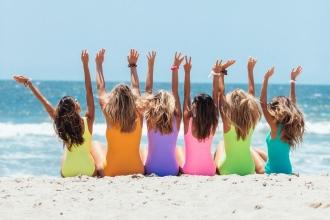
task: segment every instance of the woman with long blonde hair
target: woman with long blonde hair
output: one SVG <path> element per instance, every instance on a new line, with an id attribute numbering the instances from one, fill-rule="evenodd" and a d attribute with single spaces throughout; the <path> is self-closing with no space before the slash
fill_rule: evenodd
<path id="1" fill-rule="evenodd" d="M 147 158 L 145 164 L 145 168 L 146 174 L 154 173 L 159 176 L 178 175 L 179 171 L 179 165 L 176 157 L 177 153 L 176 147 L 178 134 L 180 127 L 182 115 L 180 101 L 178 93 L 178 74 L 179 68 L 183 60 L 181 53 L 175 55 L 172 67 L 172 93 L 162 90 L 152 93 L 153 85 L 153 67 L 156 54 L 157 53 L 153 52 L 148 54 L 148 70 L 146 84 L 146 92 L 148 93 L 145 98 L 146 106 L 144 115 L 147 123 L 148 133 L 148 147 Z"/>
<path id="2" fill-rule="evenodd" d="M 137 106 L 138 99 L 140 98 L 139 81 L 137 73 L 137 63 L 139 55 L 137 51 L 133 49 L 130 52 L 127 58 L 131 74 L 131 87 L 124 84 L 119 84 L 115 86 L 111 92 L 107 95 L 105 88 L 105 83 L 102 66 L 104 59 L 105 50 L 103 49 L 98 52 L 95 60 L 97 73 L 96 79 L 100 105 L 105 118 L 107 126 L 106 131 L 107 144 L 106 163 L 104 170 L 106 176 L 112 176 L 136 174 L 144 174 L 144 167 L 140 155 L 140 143 L 142 132 L 143 117 Z"/>
<path id="3" fill-rule="evenodd" d="M 219 83 L 220 83 L 219 98 L 220 102 L 219 107 L 220 113 L 223 123 L 224 141 L 224 145 L 220 145 L 216 152 L 215 162 L 216 162 L 218 170 L 220 174 L 232 174 L 245 175 L 255 173 L 255 163 L 253 154 L 251 148 L 251 141 L 254 129 L 261 117 L 261 111 L 255 97 L 253 70 L 256 63 L 255 59 L 249 57 L 248 64 L 248 82 L 249 92 L 247 93 L 241 89 L 236 89 L 225 96 L 224 89 L 224 80 L 225 74 L 223 72 L 226 68 L 221 71 Z"/>

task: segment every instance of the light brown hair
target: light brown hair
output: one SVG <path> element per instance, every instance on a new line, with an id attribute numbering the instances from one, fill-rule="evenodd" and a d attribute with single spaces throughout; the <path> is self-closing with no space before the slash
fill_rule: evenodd
<path id="1" fill-rule="evenodd" d="M 136 125 L 137 114 L 136 99 L 133 94 L 129 86 L 124 84 L 119 84 L 111 91 L 108 97 L 108 101 L 105 110 L 107 116 L 111 124 L 120 126 L 121 132 L 130 132 L 134 130 Z"/>
<path id="2" fill-rule="evenodd" d="M 148 125 L 149 129 L 154 129 L 158 131 L 162 134 L 170 134 L 173 130 L 173 121 L 175 114 L 175 101 L 174 97 L 171 93 L 161 90 L 154 94 L 148 94 L 144 96 L 144 100 L 146 108 L 144 115 Z"/>
<path id="3" fill-rule="evenodd" d="M 282 125 L 281 139 L 292 147 L 294 148 L 298 145 L 302 143 L 303 139 L 303 135 L 305 131 L 305 124 L 303 115 L 295 103 L 294 103 L 288 98 L 284 96 L 279 96 L 274 98 L 268 105 L 268 109 L 269 113 L 273 116 L 276 121 L 277 125 Z"/>
<path id="4" fill-rule="evenodd" d="M 255 97 L 241 89 L 235 89 L 235 90 L 226 95 L 225 109 L 225 113 L 231 122 L 234 126 L 236 131 L 238 140 L 241 138 L 244 140 L 248 135 L 251 128 L 254 129 L 261 117 L 261 111 L 259 106 Z"/>

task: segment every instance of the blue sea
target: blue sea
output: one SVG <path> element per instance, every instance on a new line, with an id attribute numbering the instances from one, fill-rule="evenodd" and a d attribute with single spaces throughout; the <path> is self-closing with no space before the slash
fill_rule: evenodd
<path id="1" fill-rule="evenodd" d="M 63 149 L 63 145 L 54 132 L 53 125 L 49 117 L 43 108 L 29 90 L 13 81 L 4 81 L 0 82 L 0 176 L 59 176 L 60 164 Z M 299 105 L 304 113 L 306 124 L 306 131 L 303 144 L 291 153 L 294 172 L 305 173 L 323 173 L 330 172 L 330 86 L 312 85 L 301 85 L 297 84 L 297 96 Z M 56 105 L 59 99 L 65 95 L 72 95 L 80 101 L 83 111 L 86 107 L 84 82 L 52 81 L 35 81 L 35 83 L 52 104 Z M 105 146 L 105 123 L 98 104 L 95 82 L 93 83 L 96 109 L 96 119 L 94 127 L 94 140 L 101 141 Z M 269 129 L 263 118 L 256 128 L 253 138 L 253 146 L 266 149 L 265 137 Z M 269 85 L 269 98 L 278 95 L 289 95 L 289 85 Z M 201 92 L 211 93 L 211 83 L 193 83 L 191 87 L 192 91 L 192 96 Z M 223 131 L 220 123 L 213 145 L 213 150 L 222 139 Z M 229 91 L 236 88 L 247 88 L 246 84 L 228 84 L 226 90 Z M 170 89 L 170 83 L 155 83 L 154 89 Z M 141 147 L 147 146 L 146 128 L 144 126 Z M 183 147 L 183 133 L 181 128 L 178 144 Z M 116 83 L 107 83 L 106 87 L 109 91 Z M 180 84 L 180 94 L 182 99 L 183 91 L 183 84 Z M 260 85 L 256 86 L 258 96 L 260 91 Z M 145 84 L 141 83 L 141 89 Z"/>

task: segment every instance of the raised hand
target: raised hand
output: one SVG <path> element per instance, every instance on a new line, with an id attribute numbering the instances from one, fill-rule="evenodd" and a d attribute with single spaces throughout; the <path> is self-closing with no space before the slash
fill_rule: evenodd
<path id="1" fill-rule="evenodd" d="M 102 65 L 104 60 L 105 49 L 101 48 L 103 49 L 100 49 L 96 55 L 95 61 L 97 65 Z"/>
<path id="2" fill-rule="evenodd" d="M 178 54 L 176 51 L 173 63 L 173 66 L 179 67 L 184 59 L 183 55 L 180 53 Z"/>
<path id="3" fill-rule="evenodd" d="M 153 67 L 154 65 L 156 55 L 156 51 L 151 51 L 153 52 L 148 52 L 147 56 L 148 64 L 149 67 Z"/>
<path id="4" fill-rule="evenodd" d="M 264 78 L 269 79 L 274 73 L 275 68 L 273 65 L 273 67 L 267 70 L 264 76 Z"/>
<path id="5" fill-rule="evenodd" d="M 29 82 L 30 82 L 32 81 L 28 78 L 22 75 L 14 75 L 13 77 L 16 82 L 21 84 L 25 86 L 27 86 Z"/>
<path id="6" fill-rule="evenodd" d="M 13 77 L 16 82 L 21 84 L 30 89 L 35 97 L 37 98 L 44 107 L 47 112 L 48 112 L 49 116 L 53 119 L 55 118 L 55 114 L 56 110 L 55 109 L 51 104 L 42 94 L 37 87 L 34 86 L 31 80 L 25 76 L 21 75 L 14 75 Z"/>
<path id="7" fill-rule="evenodd" d="M 222 69 L 225 70 L 235 63 L 237 61 L 233 60 L 229 60 L 223 64 L 222 65 Z"/>
<path id="8" fill-rule="evenodd" d="M 212 69 L 213 72 L 217 74 L 221 73 L 223 69 L 222 64 L 222 60 L 218 61 L 220 60 L 217 60 Z"/>
<path id="9" fill-rule="evenodd" d="M 189 72 L 191 71 L 192 66 L 191 57 L 189 57 L 189 60 L 187 56 L 185 56 L 184 59 L 185 59 L 185 63 L 183 67 L 184 67 L 184 71 L 188 73 Z"/>
<path id="10" fill-rule="evenodd" d="M 81 57 L 82 63 L 86 65 L 87 63 L 88 65 L 89 59 L 89 55 L 87 50 L 85 49 L 86 50 L 82 50 L 81 55 Z"/>
<path id="11" fill-rule="evenodd" d="M 249 72 L 253 72 L 253 70 L 255 66 L 255 65 L 257 62 L 257 60 L 255 58 L 251 57 L 250 58 L 249 56 L 248 61 L 247 67 Z"/>
<path id="12" fill-rule="evenodd" d="M 291 80 L 296 80 L 296 77 L 302 72 L 302 68 L 300 65 L 298 66 L 297 67 L 292 69 L 291 74 Z"/>
<path id="13" fill-rule="evenodd" d="M 129 55 L 127 56 L 127 60 L 130 66 L 131 65 L 136 65 L 137 61 L 138 61 L 139 55 L 138 51 L 134 49 L 131 49 Z"/>

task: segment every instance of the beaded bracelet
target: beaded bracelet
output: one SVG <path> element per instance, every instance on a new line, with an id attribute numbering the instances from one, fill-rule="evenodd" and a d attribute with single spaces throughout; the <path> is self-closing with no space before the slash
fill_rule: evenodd
<path id="1" fill-rule="evenodd" d="M 128 64 L 129 69 L 130 68 L 135 67 L 137 67 L 137 64 L 133 63 L 132 64 Z"/>

